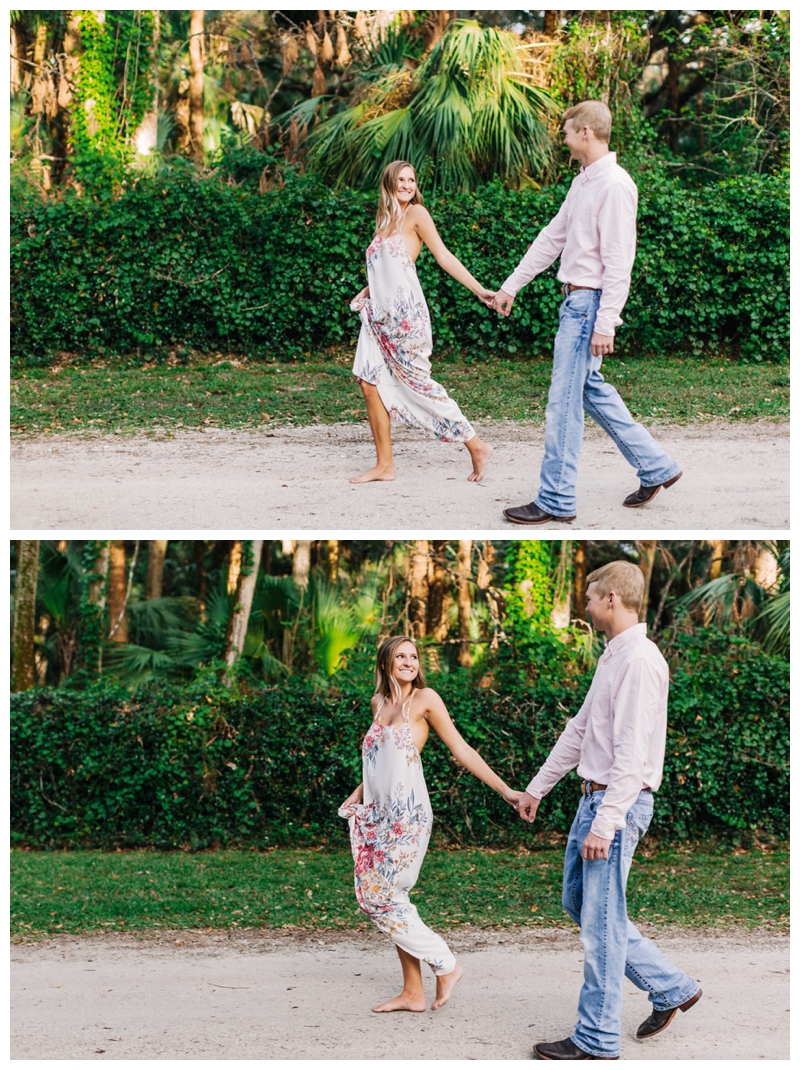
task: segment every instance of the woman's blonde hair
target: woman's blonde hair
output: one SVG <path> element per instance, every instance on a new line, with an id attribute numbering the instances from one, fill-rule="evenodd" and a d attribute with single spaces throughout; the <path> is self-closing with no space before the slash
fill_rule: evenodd
<path id="1" fill-rule="evenodd" d="M 397 191 L 399 175 L 403 168 L 410 167 L 414 173 L 415 181 L 417 177 L 415 167 L 403 159 L 392 162 L 385 167 L 379 184 L 379 204 L 376 216 L 376 234 L 386 229 L 401 214 L 401 208 L 397 198 Z M 423 204 L 418 185 L 414 195 L 408 204 Z"/>
<path id="2" fill-rule="evenodd" d="M 407 636 L 395 636 L 384 639 L 378 648 L 375 671 L 375 694 L 380 694 L 387 697 L 393 697 L 390 680 L 392 676 L 391 670 L 397 649 L 404 642 L 411 642 L 419 657 L 419 650 L 416 643 Z M 426 687 L 423 667 L 420 658 L 418 674 L 412 682 L 412 688 L 422 689 Z"/>

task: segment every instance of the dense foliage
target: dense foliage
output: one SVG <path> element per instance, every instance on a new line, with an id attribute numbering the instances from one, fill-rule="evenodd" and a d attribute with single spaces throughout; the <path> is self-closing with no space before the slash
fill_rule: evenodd
<path id="1" fill-rule="evenodd" d="M 202 848 L 214 845 L 345 844 L 347 828 L 335 811 L 360 778 L 359 748 L 369 715 L 371 653 L 355 654 L 330 693 L 315 693 L 303 677 L 294 677 L 277 687 L 241 684 L 229 692 L 209 670 L 187 686 L 163 681 L 132 689 L 105 679 L 80 692 L 68 688 L 32 690 L 11 696 L 11 801 L 13 842 L 39 848 L 137 846 Z M 767 655 L 755 643 L 706 628 L 695 634 L 677 634 L 668 652 L 672 674 L 664 783 L 658 794 L 653 834 L 667 840 L 714 835 L 735 843 L 758 832 L 783 838 L 788 832 L 789 679 L 786 659 Z M 592 672 L 558 636 L 542 633 L 525 643 L 525 673 L 500 670 L 480 688 L 465 670 L 434 678 L 462 734 L 512 786 L 525 787 L 587 691 Z M 423 755 L 439 841 L 493 846 L 530 843 L 532 834 L 498 797 L 456 764 L 435 736 Z M 569 775 L 540 807 L 537 829 L 545 836 L 567 832 L 576 803 L 577 777 Z"/>
<path id="2" fill-rule="evenodd" d="M 364 283 L 364 250 L 373 233 L 374 197 L 345 189 L 336 194 L 313 178 L 290 175 L 285 188 L 258 195 L 247 151 L 223 159 L 214 179 L 199 180 L 188 165 L 161 179 L 142 179 L 113 199 L 68 196 L 47 202 L 30 199 L 12 206 L 11 275 L 12 351 L 18 360 L 49 360 L 58 351 L 111 355 L 136 352 L 155 358 L 180 345 L 297 357 L 313 346 L 354 342 L 360 322 L 348 303 Z M 754 175 L 689 192 L 661 177 L 640 181 L 639 248 L 617 348 L 628 355 L 679 351 L 778 361 L 788 360 L 789 193 L 786 177 Z M 543 225 L 555 214 L 566 192 L 565 184 L 541 190 L 510 191 L 495 183 L 473 193 L 442 197 L 430 204 L 444 241 L 485 286 L 499 287 Z M 423 252 L 418 267 L 434 323 L 435 345 L 464 347 L 478 359 L 517 353 L 544 356 L 550 351 L 560 296 L 553 268 L 537 278 L 522 292 L 507 322 L 483 306 Z M 245 188 L 223 181 L 238 178 Z"/>

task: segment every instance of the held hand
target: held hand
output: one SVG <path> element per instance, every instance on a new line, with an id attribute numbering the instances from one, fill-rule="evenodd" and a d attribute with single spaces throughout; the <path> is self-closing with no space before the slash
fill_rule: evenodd
<path id="1" fill-rule="evenodd" d="M 605 335 L 593 332 L 590 342 L 591 352 L 593 356 L 603 356 L 608 355 L 614 352 L 614 336 Z"/>
<path id="2" fill-rule="evenodd" d="M 501 289 L 495 294 L 493 306 L 498 313 L 506 317 L 510 314 L 514 302 L 514 298 Z"/>
<path id="3" fill-rule="evenodd" d="M 494 304 L 495 292 L 488 290 L 485 288 L 481 287 L 476 295 L 483 304 L 490 308 L 494 308 Z"/>
<path id="4" fill-rule="evenodd" d="M 504 786 L 501 794 L 505 801 L 509 803 L 512 807 L 517 808 L 518 801 L 523 792 L 508 788 L 508 786 Z"/>
<path id="5" fill-rule="evenodd" d="M 604 859 L 608 859 L 611 840 L 597 836 L 589 831 L 584 841 L 581 850 L 581 857 L 587 861 Z"/>
<path id="6" fill-rule="evenodd" d="M 517 803 L 517 808 L 520 818 L 530 823 L 534 821 L 540 800 L 530 795 L 526 792 L 522 792 Z"/>

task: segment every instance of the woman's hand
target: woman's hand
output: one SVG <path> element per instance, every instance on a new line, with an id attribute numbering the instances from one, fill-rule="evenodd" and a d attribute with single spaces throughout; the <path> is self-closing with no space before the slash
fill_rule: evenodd
<path id="1" fill-rule="evenodd" d="M 355 302 L 364 300 L 369 299 L 370 295 L 369 290 L 369 286 L 365 286 L 356 296 L 353 300 Z"/>
<path id="2" fill-rule="evenodd" d="M 505 801 L 509 803 L 512 807 L 516 808 L 518 800 L 522 794 L 522 792 L 503 786 L 505 787 L 501 790 L 501 794 Z"/>
<path id="3" fill-rule="evenodd" d="M 494 308 L 493 303 L 495 295 L 495 292 L 488 290 L 484 287 L 480 287 L 476 294 L 481 302 L 490 308 Z"/>

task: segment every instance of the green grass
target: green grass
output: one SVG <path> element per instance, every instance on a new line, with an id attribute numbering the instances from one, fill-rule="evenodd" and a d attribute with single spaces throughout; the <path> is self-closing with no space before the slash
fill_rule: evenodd
<path id="1" fill-rule="evenodd" d="M 314 356 L 304 363 L 268 363 L 235 358 L 238 367 L 222 356 L 194 356 L 184 363 L 141 365 L 121 360 L 89 363 L 63 362 L 48 368 L 17 369 L 12 379 L 11 424 L 15 437 L 43 434 L 132 434 L 143 432 L 163 437 L 181 428 L 267 429 L 278 426 L 365 420 L 363 398 L 351 373 L 352 355 L 340 353 L 326 357 Z M 673 358 L 611 359 L 604 363 L 604 375 L 619 388 L 634 416 L 644 422 L 705 422 L 714 418 L 739 421 L 760 418 L 789 419 L 789 376 L 784 366 L 740 364 L 721 359 Z M 451 356 L 434 364 L 434 375 L 450 390 L 470 419 L 480 422 L 510 419 L 542 424 L 550 375 L 550 361 L 492 360 L 469 363 Z"/>
<path id="2" fill-rule="evenodd" d="M 194 854 L 141 851 L 11 852 L 11 931 L 16 939 L 38 939 L 57 933 L 253 927 L 298 927 L 306 929 L 356 929 L 370 926 L 355 901 L 350 851 L 275 850 L 264 853 L 236 850 Z M 789 850 L 747 852 L 695 846 L 659 849 L 635 856 L 628 887 L 628 906 L 631 919 L 694 928 L 765 927 L 788 930 Z M 450 852 L 430 850 L 414 898 L 427 922 L 435 927 L 532 925 L 559 926 L 571 924 L 559 904 L 563 848 L 548 848 L 530 853 L 468 849 Z"/>

